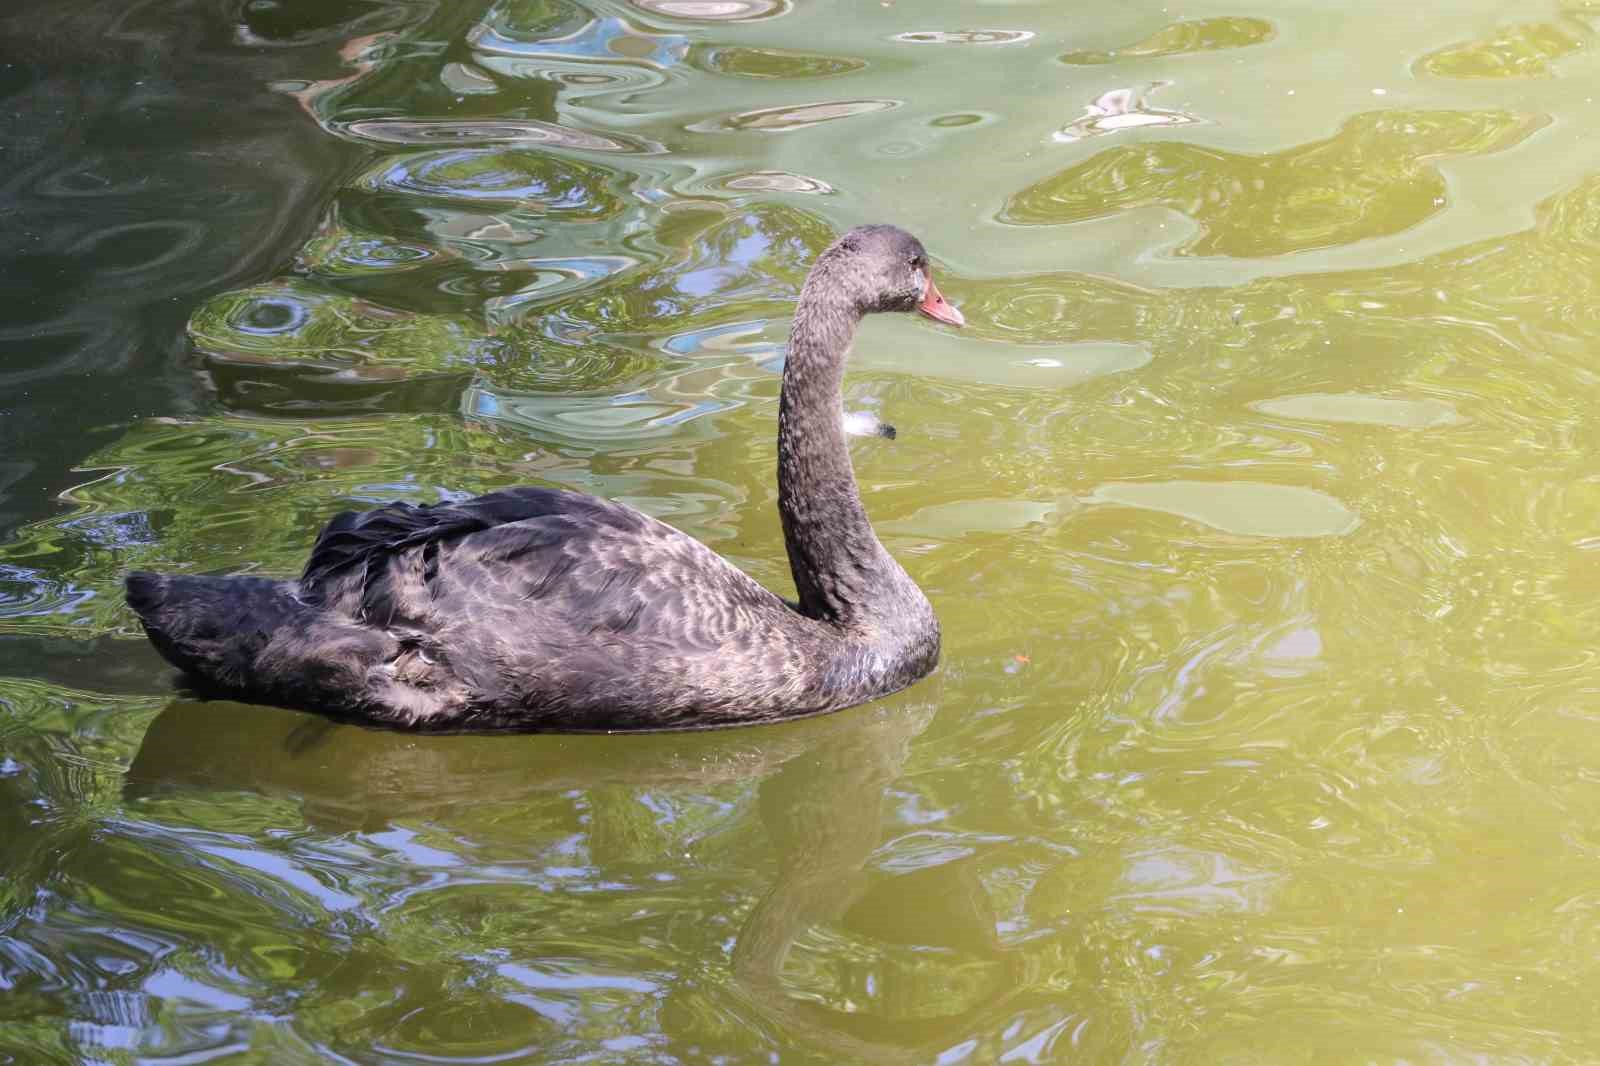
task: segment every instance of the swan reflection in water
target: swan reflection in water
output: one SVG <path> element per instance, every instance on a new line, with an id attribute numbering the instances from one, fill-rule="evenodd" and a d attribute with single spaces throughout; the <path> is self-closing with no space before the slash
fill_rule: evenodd
<path id="1" fill-rule="evenodd" d="M 971 1032 L 993 1030 L 1017 981 L 1017 958 L 998 940 L 994 908 L 970 858 L 911 852 L 894 841 L 920 829 L 892 797 L 914 739 L 934 716 L 933 703 L 901 698 L 843 714 L 754 730 L 630 736 L 424 736 L 367 729 L 292 712 L 217 702 L 173 702 L 154 720 L 125 779 L 126 809 L 170 834 L 201 836 L 185 819 L 197 793 L 245 793 L 270 801 L 278 827 L 247 833 L 249 875 L 335 885 L 356 913 L 322 917 L 343 928 L 351 917 L 378 940 L 379 967 L 340 967 L 339 981 L 392 981 L 397 966 L 489 967 L 460 983 L 483 987 L 494 974 L 535 974 L 556 965 L 575 988 L 583 971 L 645 976 L 656 1008 L 626 1015 L 655 1018 L 653 1041 L 693 1055 L 750 1053 L 752 1041 L 804 1047 L 838 1061 L 925 1061 Z M 426 940 L 446 944 L 484 904 L 478 893 L 487 881 L 498 885 L 489 909 L 536 912 L 530 923 L 504 913 L 461 940 L 459 953 L 418 955 L 404 915 L 424 906 Z M 538 1050 L 577 1032 L 543 1032 L 541 1020 L 521 1014 L 504 1038 Z M 322 990 L 344 1002 L 392 990 L 342 987 Z M 284 799 L 293 801 L 310 830 L 283 827 Z M 581 990 L 565 1011 L 604 1010 Z M 418 978 L 436 996 L 453 996 L 453 982 Z M 284 848 L 301 874 L 284 875 Z"/>

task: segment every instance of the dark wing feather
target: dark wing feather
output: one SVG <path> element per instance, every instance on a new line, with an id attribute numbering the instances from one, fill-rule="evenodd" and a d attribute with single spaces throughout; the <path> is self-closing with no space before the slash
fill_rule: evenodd
<path id="1" fill-rule="evenodd" d="M 299 583 L 300 599 L 307 604 L 336 608 L 343 605 L 352 614 L 382 622 L 382 584 L 392 560 L 413 547 L 424 546 L 421 562 L 430 571 L 437 566 L 439 545 L 467 535 L 526 519 L 560 515 L 617 520 L 624 510 L 584 495 L 546 488 L 520 487 L 479 496 L 465 501 L 418 505 L 396 502 L 367 512 L 343 512 L 333 518 L 323 530 L 314 545 Z"/>
<path id="2" fill-rule="evenodd" d="M 795 640 L 810 624 L 770 592 L 694 538 L 621 505 L 598 501 L 610 520 L 600 522 L 594 514 L 549 515 L 478 531 L 442 545 L 436 574 L 426 579 L 414 553 L 399 558 L 389 572 L 383 605 L 369 604 L 374 622 L 390 616 L 402 626 L 428 635 L 471 691 L 488 703 L 613 713 L 622 708 L 648 708 L 664 721 L 678 705 L 704 707 L 706 694 L 723 687 L 734 661 L 756 670 L 760 686 L 781 685 L 804 667 L 804 657 Z"/>
<path id="3" fill-rule="evenodd" d="M 399 616 L 426 620 L 428 627 L 468 622 L 475 631 L 488 630 L 487 620 L 498 618 L 494 630 L 526 639 L 572 640 L 586 645 L 585 635 L 603 637 L 625 633 L 658 639 L 682 651 L 711 650 L 751 623 L 750 610 L 788 612 L 779 599 L 691 536 L 621 505 L 600 501 L 608 520 L 600 521 L 594 513 L 545 515 L 476 532 L 445 544 L 436 574 L 428 575 L 408 555 L 391 572 L 390 588 Z M 539 626 L 539 635 L 525 633 L 529 625 Z"/>

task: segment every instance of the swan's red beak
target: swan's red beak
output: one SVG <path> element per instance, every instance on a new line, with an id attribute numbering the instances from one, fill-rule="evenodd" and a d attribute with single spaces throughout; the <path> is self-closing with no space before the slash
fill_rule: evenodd
<path id="1" fill-rule="evenodd" d="M 965 322 L 964 317 L 958 309 L 946 301 L 936 286 L 930 273 L 927 279 L 922 300 L 918 307 L 919 312 L 935 320 L 957 327 L 963 326 Z"/>

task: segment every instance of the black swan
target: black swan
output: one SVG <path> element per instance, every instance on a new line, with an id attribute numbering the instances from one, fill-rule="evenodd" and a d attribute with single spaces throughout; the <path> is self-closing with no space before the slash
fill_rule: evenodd
<path id="1" fill-rule="evenodd" d="M 158 651 L 203 690 L 400 728 L 433 730 L 628 731 L 710 728 L 775 721 L 833 711 L 897 691 L 930 673 L 940 656 L 940 628 L 926 596 L 876 539 L 863 508 L 846 444 L 840 385 L 853 332 L 864 313 L 915 310 L 957 327 L 964 319 L 937 291 L 922 243 L 898 227 L 871 224 L 850 230 L 819 255 L 799 295 L 782 383 L 778 433 L 778 501 L 799 603 L 786 602 L 689 536 L 626 505 L 568 491 L 525 486 L 462 501 L 419 506 L 398 502 L 368 512 L 339 514 L 321 531 L 300 580 L 129 573 L 126 597 Z"/>

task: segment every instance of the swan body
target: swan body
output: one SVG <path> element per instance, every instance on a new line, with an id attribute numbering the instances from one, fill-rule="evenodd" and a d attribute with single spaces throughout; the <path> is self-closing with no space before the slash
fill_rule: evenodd
<path id="1" fill-rule="evenodd" d="M 819 256 L 802 289 L 785 367 L 779 419 L 779 506 L 799 602 L 786 602 L 691 537 L 624 504 L 561 490 L 519 487 L 457 502 L 418 506 L 404 503 L 336 516 L 320 534 L 299 580 L 129 573 L 126 597 L 156 649 L 206 691 L 404 728 L 442 730 L 630 731 L 707 728 L 781 720 L 836 710 L 896 691 L 925 676 L 938 662 L 941 632 L 929 601 L 871 532 L 850 465 L 840 391 L 845 358 L 855 326 L 866 312 L 918 310 L 954 326 L 963 322 L 933 284 L 921 243 L 893 226 L 865 226 L 849 231 Z"/>

